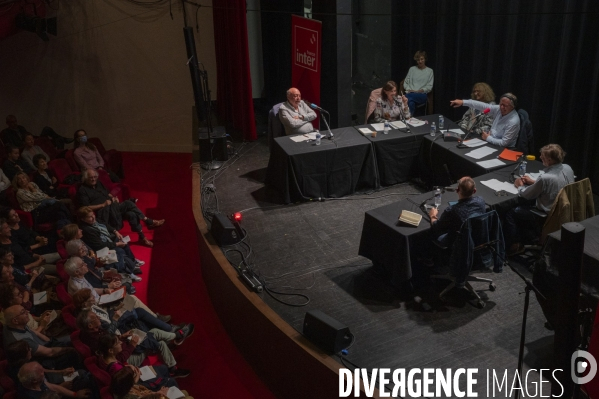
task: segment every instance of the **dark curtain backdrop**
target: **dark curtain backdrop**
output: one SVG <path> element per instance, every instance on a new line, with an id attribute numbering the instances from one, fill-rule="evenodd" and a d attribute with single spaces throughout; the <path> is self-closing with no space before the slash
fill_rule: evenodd
<path id="1" fill-rule="evenodd" d="M 246 13 L 246 4 L 244 0 L 220 0 L 214 3 L 213 13 L 215 50 L 217 70 L 217 113 L 220 121 L 225 121 L 228 130 L 232 128 L 232 136 L 246 140 L 255 140 L 257 136 L 255 122 L 249 59 Z"/>
<path id="2" fill-rule="evenodd" d="M 435 72 L 434 96 L 436 113 L 442 113 L 454 120 L 461 118 L 465 108 L 454 110 L 449 107 L 449 100 L 456 98 L 469 98 L 473 83 L 483 81 L 490 84 L 497 95 L 510 91 L 518 96 L 520 107 L 529 112 L 534 129 L 536 150 L 548 143 L 559 143 L 567 153 L 566 162 L 572 166 L 578 177 L 590 177 L 595 191 L 599 193 L 599 141 L 597 137 L 599 100 L 599 1 L 524 0 L 488 1 L 465 0 L 459 1 L 439 0 L 435 1 L 411 1 L 394 4 L 393 30 L 394 50 L 392 69 L 395 80 L 402 80 L 413 62 L 413 53 L 420 48 L 429 54 L 428 64 Z"/>

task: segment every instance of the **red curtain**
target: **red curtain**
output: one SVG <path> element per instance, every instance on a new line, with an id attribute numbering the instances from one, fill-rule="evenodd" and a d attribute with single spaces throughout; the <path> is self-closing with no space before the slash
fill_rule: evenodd
<path id="1" fill-rule="evenodd" d="M 255 123 L 250 70 L 246 16 L 246 0 L 220 0 L 214 2 L 213 14 L 217 76 L 217 113 L 221 121 L 226 121 L 227 127 L 232 126 L 237 136 L 241 135 L 246 140 L 256 140 L 257 136 Z"/>

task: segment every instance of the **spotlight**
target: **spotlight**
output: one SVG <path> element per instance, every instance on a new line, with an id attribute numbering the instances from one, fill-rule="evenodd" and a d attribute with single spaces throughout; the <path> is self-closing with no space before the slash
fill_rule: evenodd
<path id="1" fill-rule="evenodd" d="M 241 222 L 242 218 L 242 216 L 241 212 L 237 212 L 232 215 L 234 221 L 237 222 Z"/>
<path id="2" fill-rule="evenodd" d="M 43 18 L 36 15 L 27 15 L 23 13 L 19 13 L 15 18 L 16 24 L 18 28 L 37 34 L 41 39 L 45 41 L 49 41 L 48 34 L 57 35 L 57 17 L 47 18 Z"/>

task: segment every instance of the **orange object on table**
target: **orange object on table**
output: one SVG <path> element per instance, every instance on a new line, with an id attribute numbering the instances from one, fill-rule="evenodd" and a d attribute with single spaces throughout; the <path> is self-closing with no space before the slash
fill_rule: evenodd
<path id="1" fill-rule="evenodd" d="M 522 152 L 514 151 L 513 151 L 506 148 L 502 151 L 502 153 L 497 157 L 504 160 L 513 161 L 517 161 L 523 154 Z"/>

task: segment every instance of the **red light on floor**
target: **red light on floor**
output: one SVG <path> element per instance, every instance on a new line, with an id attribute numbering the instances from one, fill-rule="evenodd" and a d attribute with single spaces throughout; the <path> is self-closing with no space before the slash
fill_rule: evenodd
<path id="1" fill-rule="evenodd" d="M 234 221 L 239 222 L 242 220 L 242 214 L 239 212 L 237 212 L 233 214 Z"/>

